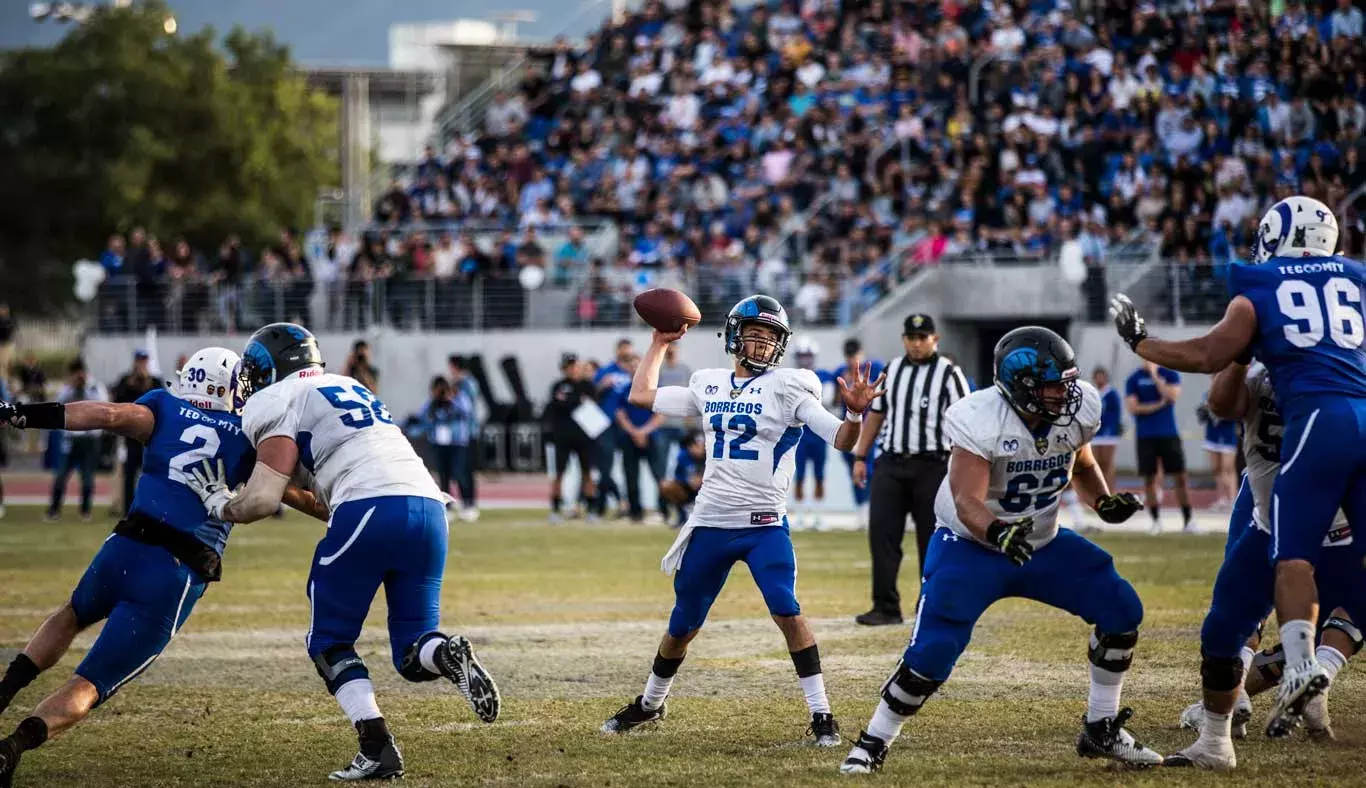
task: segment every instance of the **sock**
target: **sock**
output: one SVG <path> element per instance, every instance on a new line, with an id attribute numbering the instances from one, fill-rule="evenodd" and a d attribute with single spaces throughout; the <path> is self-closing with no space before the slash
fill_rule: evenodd
<path id="1" fill-rule="evenodd" d="M 1285 622 L 1281 625 L 1279 630 L 1281 643 L 1284 648 L 1287 668 L 1293 667 L 1312 659 L 1315 639 L 1315 629 L 1312 621 L 1296 619 Z"/>
<path id="2" fill-rule="evenodd" d="M 898 714 L 891 710 L 885 700 L 880 700 L 877 708 L 867 727 L 867 732 L 871 735 L 880 739 L 889 745 L 898 737 L 904 724 L 910 717 Z"/>
<path id="3" fill-rule="evenodd" d="M 551 504 L 553 513 L 560 513 L 563 501 L 561 495 L 557 494 L 552 497 Z"/>
<path id="4" fill-rule="evenodd" d="M 1238 691 L 1238 695 L 1240 699 L 1248 697 L 1245 687 L 1245 683 L 1251 667 L 1251 665 L 1256 653 L 1252 648 L 1245 646 L 1241 650 L 1239 656 L 1243 666 L 1243 677 L 1239 684 Z"/>
<path id="5" fill-rule="evenodd" d="M 1092 664 L 1090 668 L 1090 682 L 1087 705 L 1086 721 L 1090 722 L 1118 715 L 1124 673 L 1107 670 Z"/>
<path id="6" fill-rule="evenodd" d="M 350 721 L 353 723 L 382 718 L 382 715 L 377 705 L 373 684 L 369 678 L 349 681 L 336 691 L 335 698 Z"/>
<path id="7" fill-rule="evenodd" d="M 12 660 L 0 682 L 0 713 L 4 710 L 19 691 L 26 687 L 38 676 L 41 671 L 26 654 L 21 652 Z"/>
<path id="8" fill-rule="evenodd" d="M 657 654 L 649 677 L 642 695 L 642 706 L 648 710 L 654 710 L 662 706 L 668 694 L 675 676 L 683 661 L 683 657 L 673 659 Z"/>
<path id="9" fill-rule="evenodd" d="M 1183 525 L 1189 525 L 1192 518 L 1192 507 L 1188 505 L 1182 505 L 1181 509 L 1183 520 Z"/>
<path id="10" fill-rule="evenodd" d="M 1204 712 L 1204 721 L 1196 745 L 1204 745 L 1218 749 L 1228 748 L 1232 747 L 1231 736 L 1232 715 L 1215 713 L 1206 708 Z"/>
<path id="11" fill-rule="evenodd" d="M 1153 521 L 1155 523 L 1159 521 L 1159 508 L 1154 505 L 1148 507 L 1151 518 Z"/>
<path id="12" fill-rule="evenodd" d="M 830 705 L 826 694 L 820 662 L 818 646 L 814 644 L 807 648 L 790 654 L 809 708 L 812 714 L 831 714 Z"/>
<path id="13" fill-rule="evenodd" d="M 435 651 L 447 641 L 443 638 L 439 637 L 431 637 L 421 647 L 419 651 L 419 657 L 420 663 L 424 669 L 432 673 L 439 674 L 441 673 L 439 666 L 435 663 L 434 658 Z"/>
<path id="14" fill-rule="evenodd" d="M 1316 650 L 1315 656 L 1320 665 L 1327 671 L 1330 682 L 1334 679 L 1341 668 L 1345 666 L 1348 658 L 1335 648 L 1331 646 L 1319 645 Z"/>
<path id="15" fill-rule="evenodd" d="M 358 733 L 361 752 L 368 758 L 375 759 L 379 758 L 385 745 L 393 740 L 383 717 L 360 721 L 354 724 Z"/>

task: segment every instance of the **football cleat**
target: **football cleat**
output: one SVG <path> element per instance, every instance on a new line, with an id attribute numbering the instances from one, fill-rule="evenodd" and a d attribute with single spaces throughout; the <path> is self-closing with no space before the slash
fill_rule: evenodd
<path id="1" fill-rule="evenodd" d="M 1208 744 L 1205 739 L 1200 739 L 1186 749 L 1166 757 L 1162 763 L 1163 767 L 1186 768 L 1199 768 L 1220 771 L 1233 770 L 1236 766 L 1236 756 L 1231 740 L 1224 740 L 1223 746 Z"/>
<path id="2" fill-rule="evenodd" d="M 1319 742 L 1330 742 L 1336 740 L 1331 724 L 1327 701 L 1328 697 L 1327 693 L 1322 693 L 1306 703 L 1303 713 L 1303 718 L 1307 734 L 1312 741 Z"/>
<path id="3" fill-rule="evenodd" d="M 340 781 L 389 780 L 402 778 L 404 774 L 402 756 L 396 745 L 391 739 L 380 752 L 378 759 L 371 759 L 362 752 L 358 753 L 350 765 L 344 769 L 329 774 L 329 780 Z"/>
<path id="4" fill-rule="evenodd" d="M 889 746 L 884 740 L 873 736 L 865 731 L 861 731 L 859 738 L 840 767 L 840 774 L 869 774 L 880 770 L 885 760 Z"/>
<path id="5" fill-rule="evenodd" d="M 494 680 L 478 661 L 468 640 L 458 635 L 450 638 L 435 651 L 434 659 L 442 675 L 455 684 L 482 722 L 491 723 L 497 720 L 500 712 L 500 695 Z"/>
<path id="6" fill-rule="evenodd" d="M 1076 744 L 1077 754 L 1082 757 L 1095 758 L 1106 758 L 1135 767 L 1161 766 L 1163 759 L 1161 755 L 1138 742 L 1124 727 L 1133 714 L 1132 709 L 1124 708 L 1116 716 L 1088 722 L 1083 715 L 1083 727 Z"/>
<path id="7" fill-rule="evenodd" d="M 814 744 L 818 747 L 836 747 L 842 742 L 839 733 L 840 728 L 832 713 L 813 713 L 811 724 L 805 733 L 814 737 Z"/>
<path id="8" fill-rule="evenodd" d="M 1312 658 L 1296 665 L 1286 666 L 1266 728 L 1266 735 L 1271 738 L 1280 738 L 1288 735 L 1303 722 L 1303 714 L 1306 705 L 1329 687 L 1330 680 L 1325 670 Z"/>
<path id="9" fill-rule="evenodd" d="M 0 788 L 11 788 L 13 781 L 13 777 L 20 759 L 20 753 L 16 747 L 12 748 L 8 747 L 0 747 Z"/>
<path id="10" fill-rule="evenodd" d="M 1231 725 L 1231 736 L 1235 739 L 1245 739 L 1247 726 L 1252 716 L 1252 706 L 1249 697 L 1245 694 L 1239 694 L 1232 714 Z M 1205 718 L 1204 707 L 1200 701 L 1185 708 L 1179 719 L 1179 728 L 1198 732 L 1202 730 Z"/>
<path id="11" fill-rule="evenodd" d="M 620 709 L 608 720 L 601 726 L 601 732 L 611 734 L 628 732 L 644 724 L 663 720 L 667 714 L 667 704 L 662 704 L 656 709 L 646 709 L 643 705 L 643 696 L 638 696 L 633 701 Z"/>

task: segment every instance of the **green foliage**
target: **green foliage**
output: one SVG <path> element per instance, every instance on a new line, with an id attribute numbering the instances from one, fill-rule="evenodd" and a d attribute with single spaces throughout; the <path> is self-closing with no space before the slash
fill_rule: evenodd
<path id="1" fill-rule="evenodd" d="M 68 265 L 77 258 L 97 256 L 109 233 L 142 226 L 167 241 L 181 235 L 211 253 L 228 233 L 237 233 L 249 244 L 273 238 L 282 226 L 307 226 L 319 189 L 337 185 L 335 101 L 307 87 L 302 76 L 292 70 L 288 49 L 267 32 L 251 34 L 237 27 L 218 44 L 212 28 L 190 35 L 168 35 L 162 25 L 170 10 L 161 0 L 150 0 L 122 10 L 103 5 L 88 23 L 74 28 L 55 48 L 15 50 L 0 57 L 0 225 L 0 280 L 10 301 L 30 311 L 69 299 Z"/>

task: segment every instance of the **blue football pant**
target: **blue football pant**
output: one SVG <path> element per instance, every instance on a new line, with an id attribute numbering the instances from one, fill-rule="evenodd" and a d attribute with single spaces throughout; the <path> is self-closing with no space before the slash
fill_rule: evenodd
<path id="1" fill-rule="evenodd" d="M 735 529 L 699 527 L 692 533 L 681 564 L 674 577 L 675 604 L 669 620 L 668 633 L 678 639 L 703 626 L 711 607 L 722 589 L 734 564 L 738 561 L 746 563 L 763 597 L 771 615 L 786 617 L 801 614 L 795 594 L 796 560 L 786 520 L 782 525 Z"/>

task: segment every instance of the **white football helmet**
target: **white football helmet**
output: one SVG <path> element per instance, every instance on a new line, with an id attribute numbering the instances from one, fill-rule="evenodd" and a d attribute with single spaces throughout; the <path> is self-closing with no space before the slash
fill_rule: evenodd
<path id="1" fill-rule="evenodd" d="M 1317 200 L 1302 196 L 1294 196 L 1276 203 L 1261 219 L 1253 250 L 1253 263 L 1263 263 L 1274 257 L 1330 257 L 1336 254 L 1339 235 L 1339 228 L 1335 216 L 1327 206 Z"/>
<path id="2" fill-rule="evenodd" d="M 238 374 L 240 365 L 240 356 L 232 350 L 220 347 L 209 347 L 197 351 L 179 371 L 174 393 L 180 398 L 200 408 L 237 414 L 241 410 L 243 402 L 239 394 Z"/>

